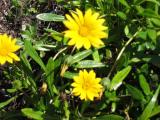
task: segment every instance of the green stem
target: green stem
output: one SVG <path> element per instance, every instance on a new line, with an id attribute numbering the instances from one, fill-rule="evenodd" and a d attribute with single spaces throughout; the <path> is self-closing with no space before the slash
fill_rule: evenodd
<path id="1" fill-rule="evenodd" d="M 132 37 L 128 40 L 119 53 L 110 71 L 109 72 L 108 76 L 107 77 L 109 78 L 112 72 L 117 64 L 117 63 L 121 57 L 123 53 L 126 48 L 132 41 L 142 29 L 141 27 Z"/>

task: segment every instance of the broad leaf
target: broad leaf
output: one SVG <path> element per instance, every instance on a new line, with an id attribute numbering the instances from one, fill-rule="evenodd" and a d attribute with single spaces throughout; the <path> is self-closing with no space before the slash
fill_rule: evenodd
<path id="1" fill-rule="evenodd" d="M 121 85 L 123 81 L 127 76 L 131 70 L 131 66 L 129 66 L 125 68 L 117 73 L 113 78 L 111 82 L 110 90 L 115 90 Z"/>
<path id="2" fill-rule="evenodd" d="M 95 119 L 93 120 L 124 120 L 124 118 L 123 117 L 118 115 L 111 114 L 109 115 L 105 115 L 98 117 Z"/>
<path id="3" fill-rule="evenodd" d="M 139 81 L 140 85 L 143 90 L 143 92 L 147 95 L 149 95 L 151 93 L 149 85 L 146 79 L 143 74 L 140 74 L 139 77 Z"/>
<path id="4" fill-rule="evenodd" d="M 128 84 L 127 83 L 126 87 L 128 91 L 134 99 L 142 101 L 145 101 L 143 93 L 138 89 L 135 87 L 132 86 Z"/>
<path id="5" fill-rule="evenodd" d="M 78 62 L 87 57 L 92 53 L 92 50 L 84 50 L 84 51 L 76 53 L 75 55 L 71 56 L 69 56 L 67 63 L 71 65 Z"/>
<path id="6" fill-rule="evenodd" d="M 31 108 L 23 108 L 25 109 L 21 109 L 22 113 L 26 116 L 35 120 L 44 120 L 43 116 L 43 112 L 39 111 L 36 111 Z"/>

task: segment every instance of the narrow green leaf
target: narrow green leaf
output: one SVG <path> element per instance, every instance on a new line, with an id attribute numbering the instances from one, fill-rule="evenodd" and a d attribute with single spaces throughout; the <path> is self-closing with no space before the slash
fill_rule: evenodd
<path id="1" fill-rule="evenodd" d="M 134 99 L 142 101 L 145 101 L 143 94 L 140 90 L 128 84 L 127 83 L 126 87 L 128 91 Z"/>
<path id="2" fill-rule="evenodd" d="M 127 24 L 124 29 L 124 32 L 127 37 L 129 33 L 129 28 Z"/>
<path id="3" fill-rule="evenodd" d="M 160 3 L 156 0 L 134 0 L 134 3 L 137 5 L 139 5 L 147 1 L 150 2 L 154 3 L 160 6 Z"/>
<path id="4" fill-rule="evenodd" d="M 126 0 L 119 0 L 120 3 L 128 8 L 130 8 L 130 7 Z"/>
<path id="5" fill-rule="evenodd" d="M 139 81 L 140 85 L 143 90 L 143 92 L 147 95 L 149 95 L 151 93 L 149 85 L 146 79 L 143 74 L 140 74 L 139 77 Z"/>
<path id="6" fill-rule="evenodd" d="M 112 53 L 110 49 L 106 49 L 106 58 L 108 59 L 112 58 Z"/>
<path id="7" fill-rule="evenodd" d="M 160 20 L 155 18 L 154 18 L 149 19 L 153 22 L 152 23 L 158 27 L 160 27 Z"/>
<path id="8" fill-rule="evenodd" d="M 103 63 L 92 60 L 85 60 L 81 61 L 74 67 L 79 68 L 92 68 L 105 67 L 105 63 L 104 65 Z"/>
<path id="9" fill-rule="evenodd" d="M 98 62 L 102 61 L 100 60 L 100 56 L 98 50 L 96 48 L 92 54 L 94 60 Z"/>
<path id="10" fill-rule="evenodd" d="M 36 17 L 37 19 L 45 21 L 63 21 L 65 19 L 64 16 L 59 15 L 51 13 L 40 13 L 42 14 L 38 14 Z"/>
<path id="11" fill-rule="evenodd" d="M 107 115 L 105 115 L 98 117 L 95 119 L 93 120 L 125 120 L 122 116 L 111 114 Z"/>
<path id="12" fill-rule="evenodd" d="M 27 59 L 26 52 L 22 51 L 24 52 L 20 52 L 20 55 L 21 59 L 29 70 L 32 71 L 31 65 L 30 64 L 28 60 Z"/>
<path id="13" fill-rule="evenodd" d="M 39 111 L 36 111 L 31 108 L 23 108 L 25 109 L 21 109 L 21 112 L 26 116 L 33 119 L 38 120 L 44 120 L 43 116 L 43 112 Z"/>
<path id="14" fill-rule="evenodd" d="M 77 53 L 73 56 L 70 56 L 69 61 L 68 59 L 68 64 L 72 65 L 72 64 L 76 63 L 89 56 L 92 52 L 92 50 L 84 50 L 84 51 Z"/>
<path id="15" fill-rule="evenodd" d="M 143 16 L 150 18 L 156 18 L 160 19 L 160 15 L 158 15 L 155 13 L 156 12 L 151 9 L 144 9 L 142 13 L 140 14 Z"/>
<path id="16" fill-rule="evenodd" d="M 152 117 L 160 113 L 160 105 L 156 106 L 155 106 L 150 116 L 151 117 Z"/>
<path id="17" fill-rule="evenodd" d="M 157 0 L 146 0 L 146 1 L 154 3 L 158 5 L 159 6 L 160 6 L 160 2 Z"/>
<path id="18" fill-rule="evenodd" d="M 39 64 L 44 71 L 45 71 L 45 66 L 43 62 L 36 51 L 33 47 L 30 41 L 29 40 L 25 40 L 25 49 L 28 54 Z"/>
<path id="19" fill-rule="evenodd" d="M 139 120 L 148 120 L 151 116 L 153 109 L 155 106 L 155 104 L 157 100 L 160 88 L 160 85 L 159 85 L 155 93 L 150 101 L 146 107 L 141 115 L 138 119 Z"/>
<path id="20" fill-rule="evenodd" d="M 63 77 L 65 78 L 72 79 L 74 78 L 72 77 L 79 75 L 77 73 L 73 73 L 68 71 L 66 72 L 65 72 Z"/>
<path id="21" fill-rule="evenodd" d="M 126 20 L 127 18 L 126 14 L 124 12 L 119 11 L 117 12 L 118 18 L 119 16 L 122 20 Z"/>
<path id="22" fill-rule="evenodd" d="M 17 96 L 16 96 L 14 97 L 13 97 L 9 99 L 4 102 L 1 102 L 0 105 L 0 109 L 1 109 L 9 104 L 17 98 Z"/>
<path id="23" fill-rule="evenodd" d="M 47 65 L 46 66 L 46 70 L 47 82 L 51 84 L 53 84 L 54 76 L 54 61 L 51 57 L 48 61 Z"/>
<path id="24" fill-rule="evenodd" d="M 52 86 L 54 81 L 54 61 L 51 57 L 48 61 L 48 62 L 46 66 L 46 73 L 47 79 L 47 83 L 49 87 L 49 91 L 50 90 L 52 95 L 53 95 L 53 91 L 51 90 L 53 90 Z"/>
<path id="25" fill-rule="evenodd" d="M 131 66 L 129 66 L 127 67 L 122 70 L 118 72 L 117 73 L 113 78 L 111 82 L 110 90 L 115 90 L 121 85 L 123 81 L 127 76 L 131 70 Z"/>
<path id="26" fill-rule="evenodd" d="M 147 29 L 147 32 L 150 39 L 155 43 L 156 43 L 156 41 L 157 35 L 156 30 L 152 29 Z"/>

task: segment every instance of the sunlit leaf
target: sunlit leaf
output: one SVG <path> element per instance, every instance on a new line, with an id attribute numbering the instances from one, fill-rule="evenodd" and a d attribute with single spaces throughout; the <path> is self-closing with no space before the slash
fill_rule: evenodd
<path id="1" fill-rule="evenodd" d="M 64 20 L 64 16 L 59 15 L 51 13 L 40 13 L 42 14 L 38 14 L 36 17 L 37 19 L 45 21 L 63 21 Z"/>
<path id="2" fill-rule="evenodd" d="M 157 100 L 160 88 L 160 87 L 159 85 L 155 93 L 146 107 L 143 112 L 138 119 L 139 120 L 148 120 L 151 115 L 153 110 L 155 106 L 155 104 Z"/>
<path id="3" fill-rule="evenodd" d="M 121 85 L 123 81 L 127 76 L 131 70 L 131 66 L 129 66 L 127 67 L 122 70 L 118 72 L 117 73 L 113 78 L 111 82 L 110 90 L 115 90 Z"/>

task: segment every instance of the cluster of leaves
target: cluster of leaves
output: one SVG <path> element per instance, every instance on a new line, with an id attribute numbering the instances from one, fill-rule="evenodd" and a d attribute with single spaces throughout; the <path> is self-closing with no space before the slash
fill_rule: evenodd
<path id="1" fill-rule="evenodd" d="M 9 17 L 15 17 L 13 13 L 16 11 L 22 11 L 18 17 L 36 15 L 36 20 L 31 21 L 31 24 L 22 24 L 21 37 L 18 42 L 23 46 L 20 55 L 21 61 L 16 64 L 3 66 L 3 79 L 10 81 L 10 86 L 4 90 L 8 98 L 0 102 L 0 118 L 5 120 L 22 119 L 29 118 L 39 120 L 54 120 L 63 119 L 67 120 L 72 119 L 87 119 L 104 120 L 111 119 L 115 120 L 132 119 L 144 120 L 153 119 L 158 119 L 160 116 L 160 107 L 158 99 L 159 89 L 160 91 L 159 79 L 160 59 L 159 55 L 160 49 L 159 45 L 160 41 L 160 2 L 157 0 L 77 0 L 68 0 L 68 2 L 61 0 L 56 0 L 56 2 L 42 0 L 36 1 L 28 0 L 24 5 L 22 0 L 12 0 L 12 10 Z M 68 13 L 69 10 L 73 10 L 76 8 L 83 10 L 90 8 L 100 12 L 106 20 L 106 24 L 109 28 L 109 38 L 104 40 L 106 46 L 98 49 L 82 50 L 84 49 L 74 50 L 74 48 L 67 46 L 67 38 L 64 38 L 62 33 L 65 29 L 63 26 L 62 22 L 65 18 L 63 13 Z M 105 88 L 102 98 L 93 102 L 88 102 L 82 101 L 77 98 L 73 97 L 71 93 L 72 89 L 70 85 L 73 81 L 73 77 L 78 74 L 79 69 L 94 69 L 96 72 L 98 77 L 102 77 L 102 84 Z M 56 8 L 49 7 L 56 4 L 62 10 L 58 13 Z M 42 10 L 43 6 L 46 13 Z"/>

